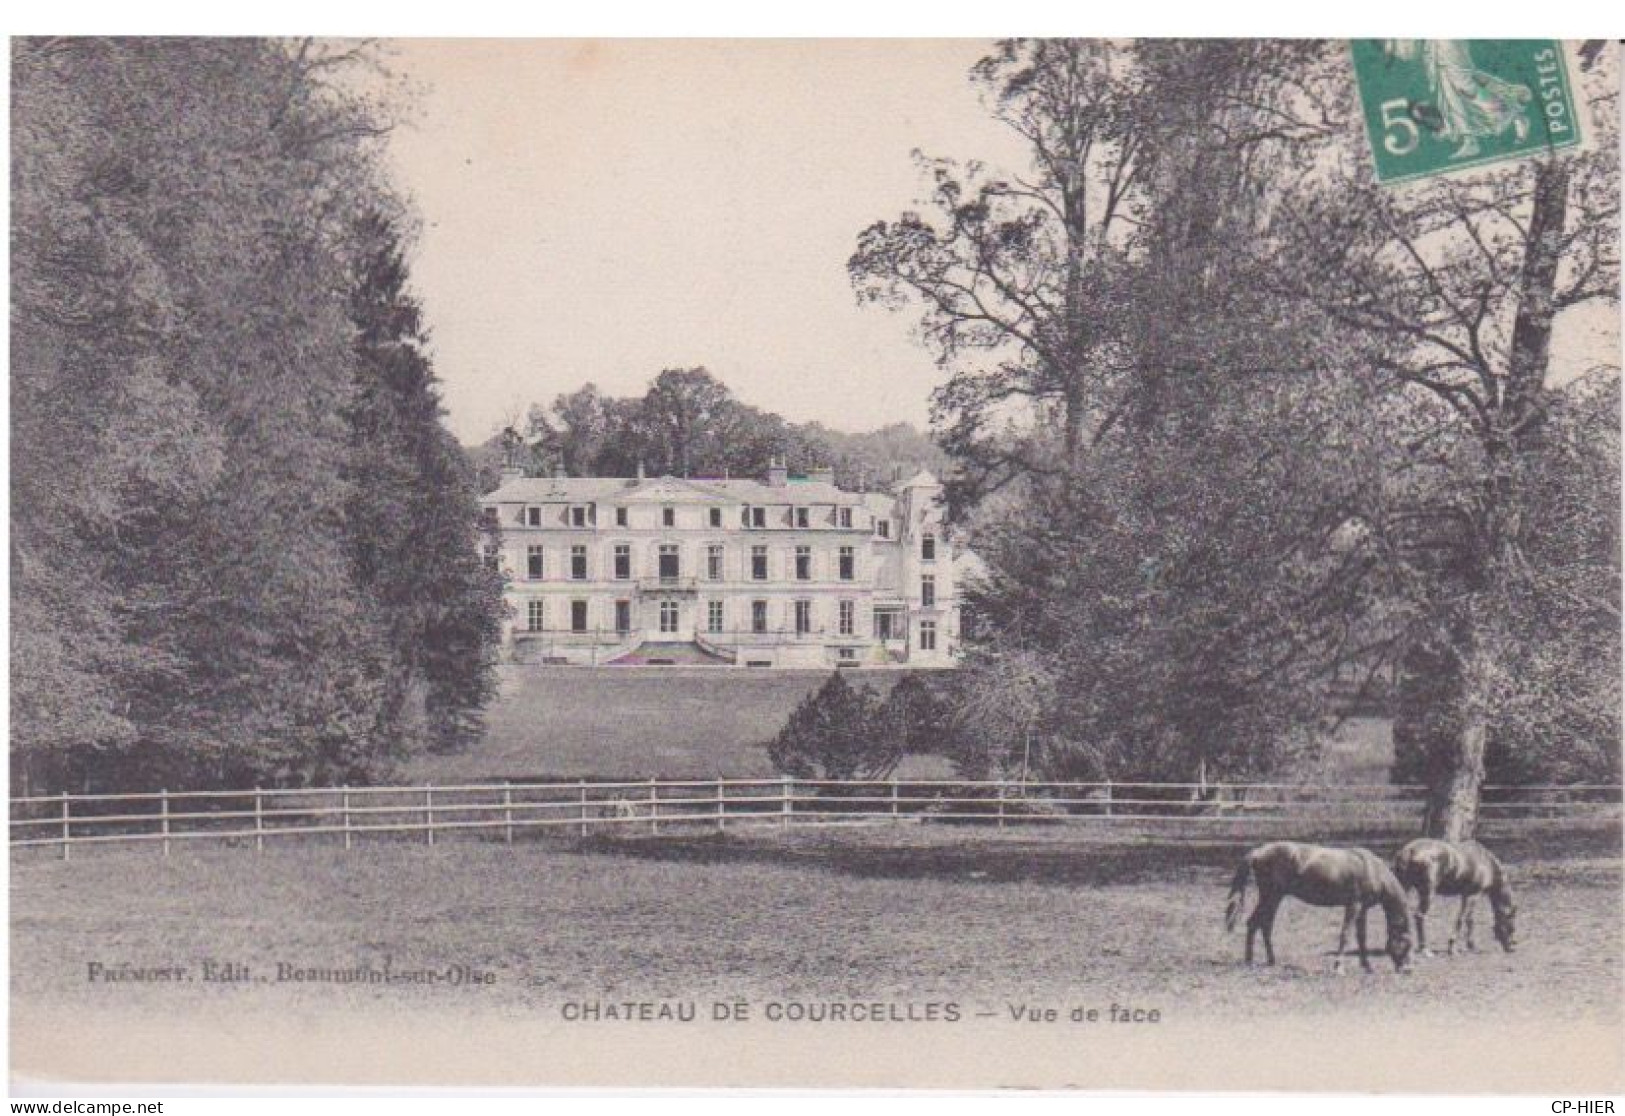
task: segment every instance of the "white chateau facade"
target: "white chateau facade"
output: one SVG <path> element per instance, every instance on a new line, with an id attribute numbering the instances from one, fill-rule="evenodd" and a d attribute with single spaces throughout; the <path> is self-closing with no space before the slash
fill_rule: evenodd
<path id="1" fill-rule="evenodd" d="M 579 664 L 695 664 L 784 667 L 953 666 L 960 637 L 956 556 L 942 524 L 941 484 L 924 471 L 887 493 L 843 491 L 826 468 L 797 477 L 775 464 L 765 480 L 660 478 L 532 478 L 510 468 L 481 505 L 496 530 L 484 556 L 506 574 L 508 608 L 504 652 L 513 661 Z"/>

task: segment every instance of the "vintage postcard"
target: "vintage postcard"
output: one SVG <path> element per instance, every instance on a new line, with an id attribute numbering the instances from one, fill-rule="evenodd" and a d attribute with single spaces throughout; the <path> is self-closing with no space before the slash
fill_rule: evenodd
<path id="1" fill-rule="evenodd" d="M 732 1087 L 1594 1094 L 1625 1089 L 1620 683 L 1620 47 L 1610 40 L 378 40 L 62 37 L 11 41 L 10 1072 L 13 1089 L 50 1093 L 98 1084 Z"/>

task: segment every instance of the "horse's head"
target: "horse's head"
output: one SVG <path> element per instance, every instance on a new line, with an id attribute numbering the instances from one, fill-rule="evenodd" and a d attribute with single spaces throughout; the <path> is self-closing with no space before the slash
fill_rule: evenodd
<path id="1" fill-rule="evenodd" d="M 1394 964 L 1397 971 L 1403 973 L 1409 971 L 1413 946 L 1409 930 L 1403 928 L 1396 930 L 1391 928 L 1387 943 L 1386 950 Z"/>
<path id="2" fill-rule="evenodd" d="M 1516 906 L 1508 892 L 1497 891 L 1490 894 L 1493 917 L 1493 934 L 1504 950 L 1509 953 L 1516 950 Z"/>

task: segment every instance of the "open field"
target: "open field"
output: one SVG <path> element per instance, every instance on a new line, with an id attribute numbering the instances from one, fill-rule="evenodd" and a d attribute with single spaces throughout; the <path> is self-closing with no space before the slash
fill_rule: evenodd
<path id="1" fill-rule="evenodd" d="M 828 671 L 743 670 L 722 668 L 581 668 L 507 664 L 499 669 L 501 689 L 488 712 L 486 738 L 465 752 L 453 755 L 415 757 L 392 782 L 406 783 L 597 778 L 745 778 L 774 776 L 764 745 L 781 729 L 795 705 L 827 679 Z M 1319 763 L 1294 777 L 1302 781 L 1385 783 L 1393 749 L 1386 721 L 1355 717 L 1330 740 Z M 938 757 L 908 757 L 898 773 L 905 778 L 951 777 L 949 765 Z M 854 671 L 848 680 L 887 694 L 902 674 L 896 671 Z"/>
<path id="2" fill-rule="evenodd" d="M 1006 1000 L 1137 1003 L 1181 1018 L 1447 1010 L 1469 1017 L 1550 1015 L 1618 1022 L 1622 957 L 1620 837 L 1611 827 L 1497 842 L 1519 885 L 1521 950 L 1423 961 L 1414 975 L 1400 976 L 1382 960 L 1373 976 L 1329 974 L 1339 913 L 1289 903 L 1276 930 L 1279 967 L 1247 969 L 1240 963 L 1242 939 L 1221 931 L 1225 891 L 1243 843 L 1126 841 L 1056 831 L 956 833 L 933 827 L 876 827 L 685 839 L 420 845 L 382 843 L 350 852 L 328 846 L 184 849 L 166 860 L 149 850 L 103 849 L 67 863 L 18 855 L 12 865 L 12 992 L 14 1004 L 182 1011 L 211 1007 L 234 1012 L 454 1009 L 535 1016 L 570 1000 L 716 996 L 949 1000 L 998 1010 Z M 321 969 L 385 963 L 399 969 L 467 964 L 494 975 L 483 987 L 382 987 L 277 981 L 278 962 Z M 91 963 L 186 967 L 192 979 L 171 983 L 95 983 L 86 978 Z M 200 968 L 205 960 L 248 966 L 247 982 L 205 983 Z M 1382 940 L 1380 912 L 1373 912 L 1373 938 Z"/>
<path id="3" fill-rule="evenodd" d="M 774 775 L 764 746 L 780 729 L 797 703 L 823 683 L 829 671 L 704 668 L 584 668 L 507 664 L 499 668 L 500 692 L 487 713 L 486 738 L 466 752 L 447 756 L 420 756 L 409 762 L 397 782 L 410 782 L 540 778 L 758 777 Z M 888 693 L 901 674 L 895 671 L 855 672 L 849 680 Z"/>

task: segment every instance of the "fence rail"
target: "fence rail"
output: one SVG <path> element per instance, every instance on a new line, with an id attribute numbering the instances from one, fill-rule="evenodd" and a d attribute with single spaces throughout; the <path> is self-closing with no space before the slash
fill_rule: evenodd
<path id="1" fill-rule="evenodd" d="M 1396 834 L 1416 830 L 1423 816 L 1423 787 L 1382 784 L 1304 785 L 1277 783 L 1239 784 L 786 779 L 743 779 L 470 783 L 462 784 L 37 796 L 12 799 L 9 820 L 11 846 L 52 848 L 67 860 L 76 846 L 157 842 L 166 856 L 176 842 L 213 840 L 255 845 L 292 837 L 340 839 L 347 849 L 366 837 L 422 840 L 432 846 L 440 835 L 466 835 L 511 842 L 520 834 L 678 834 L 745 826 L 801 826 L 873 823 L 1011 826 L 1074 825 L 1116 833 L 1307 835 L 1334 833 Z M 1622 818 L 1620 785 L 1484 787 L 1480 828 L 1487 833 L 1584 823 L 1618 824 Z"/>

